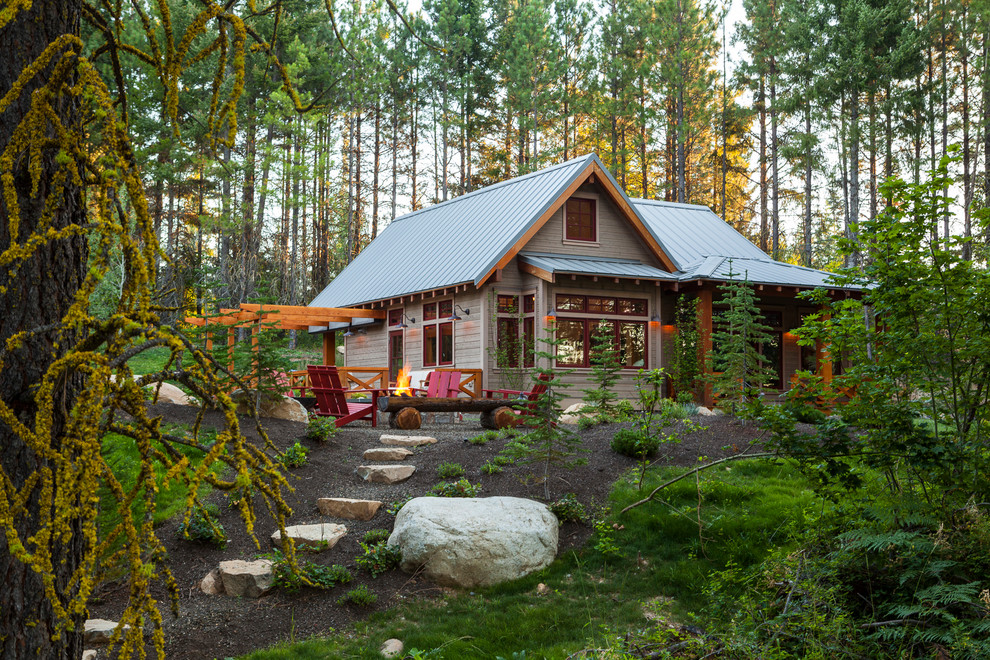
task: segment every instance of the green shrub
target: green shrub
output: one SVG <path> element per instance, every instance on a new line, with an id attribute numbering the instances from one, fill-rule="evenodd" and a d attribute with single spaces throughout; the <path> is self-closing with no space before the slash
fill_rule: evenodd
<path id="1" fill-rule="evenodd" d="M 482 465 L 480 469 L 482 474 L 491 475 L 498 474 L 502 472 L 503 468 L 497 464 L 491 461 L 489 461 Z"/>
<path id="2" fill-rule="evenodd" d="M 403 506 L 411 500 L 415 496 L 411 495 L 408 495 L 403 498 L 396 500 L 392 501 L 386 508 L 386 513 L 392 516 L 396 516 Z"/>
<path id="3" fill-rule="evenodd" d="M 297 441 L 294 445 L 285 451 L 280 457 L 280 462 L 285 466 L 291 468 L 303 467 L 307 462 L 308 450 Z"/>
<path id="4" fill-rule="evenodd" d="M 187 523 L 184 521 L 179 524 L 178 531 L 180 538 L 200 543 L 216 545 L 221 548 L 225 546 L 228 540 L 223 527 L 218 520 L 219 510 L 217 506 L 212 504 L 194 507 Z"/>
<path id="5" fill-rule="evenodd" d="M 560 523 L 567 521 L 582 522 L 586 517 L 586 513 L 584 507 L 577 499 L 575 493 L 567 493 L 554 502 L 549 505 L 550 510 L 557 518 Z"/>
<path id="6" fill-rule="evenodd" d="M 442 497 L 476 497 L 478 493 L 482 490 L 480 484 L 472 485 L 465 477 L 455 482 L 446 482 L 438 484 L 433 487 L 428 495 Z"/>
<path id="7" fill-rule="evenodd" d="M 361 542 L 363 553 L 355 558 L 356 565 L 371 574 L 372 577 L 376 577 L 398 566 L 401 560 L 401 551 L 398 546 L 388 546 L 385 541 L 372 544 Z"/>
<path id="8" fill-rule="evenodd" d="M 377 601 L 377 595 L 370 591 L 366 585 L 362 585 L 349 591 L 338 600 L 338 605 L 344 606 L 349 603 L 359 607 L 369 608 L 375 605 Z"/>
<path id="9" fill-rule="evenodd" d="M 592 417 L 582 417 L 578 419 L 577 425 L 579 429 L 583 431 L 591 428 L 595 426 L 599 423 L 597 417 Z"/>
<path id="10" fill-rule="evenodd" d="M 306 437 L 310 440 L 324 444 L 336 436 L 338 429 L 333 418 L 319 416 L 310 419 L 307 426 Z"/>
<path id="11" fill-rule="evenodd" d="M 494 456 L 491 462 L 497 466 L 506 466 L 514 464 L 514 459 L 512 457 L 502 454 Z"/>
<path id="12" fill-rule="evenodd" d="M 488 430 L 478 435 L 468 439 L 468 443 L 475 445 L 484 445 L 491 441 L 496 440 L 500 437 L 497 431 L 492 430 Z"/>
<path id="13" fill-rule="evenodd" d="M 611 442 L 612 449 L 620 454 L 637 459 L 641 459 L 654 453 L 659 447 L 659 440 L 656 436 L 648 435 L 640 429 L 623 429 L 616 432 Z"/>
<path id="14" fill-rule="evenodd" d="M 340 565 L 326 566 L 307 561 L 298 564 L 298 572 L 293 572 L 288 560 L 279 552 L 277 551 L 265 556 L 272 561 L 272 569 L 275 586 L 290 592 L 296 591 L 304 585 L 322 589 L 331 589 L 338 585 L 349 583 L 354 578 L 346 567 Z"/>
<path id="15" fill-rule="evenodd" d="M 782 406 L 793 416 L 793 418 L 798 422 L 814 425 L 820 425 L 826 422 L 827 416 L 821 411 L 808 404 L 794 401 L 789 401 Z"/>
<path id="16" fill-rule="evenodd" d="M 461 477 L 465 474 L 465 470 L 463 466 L 457 463 L 449 462 L 444 462 L 437 468 L 438 475 L 440 478 L 447 479 L 452 479 Z"/>
<path id="17" fill-rule="evenodd" d="M 387 541 L 390 533 L 387 529 L 371 529 L 363 535 L 362 541 L 367 544 L 371 545 Z"/>

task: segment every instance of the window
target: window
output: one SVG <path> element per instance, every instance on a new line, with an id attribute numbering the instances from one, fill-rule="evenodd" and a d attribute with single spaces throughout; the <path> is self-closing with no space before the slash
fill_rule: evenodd
<path id="1" fill-rule="evenodd" d="M 496 360 L 498 367 L 503 368 L 529 367 L 535 365 L 535 294 L 499 294 L 496 299 L 497 333 L 497 345 Z"/>
<path id="2" fill-rule="evenodd" d="M 453 311 L 453 300 L 446 300 L 423 304 L 423 366 L 453 365 L 454 361 L 454 333 L 453 322 L 444 320 L 451 316 Z"/>
<path id="3" fill-rule="evenodd" d="M 647 321 L 624 320 L 620 318 L 573 318 L 568 316 L 558 319 L 556 323 L 558 344 L 556 352 L 556 361 L 559 366 L 580 367 L 590 367 L 593 347 L 592 337 L 597 328 L 612 336 L 614 344 L 618 352 L 618 359 L 624 368 L 639 369 L 647 366 Z M 644 299 L 632 299 L 601 296 L 587 296 L 559 293 L 556 297 L 556 310 L 560 312 L 579 312 L 598 315 L 619 316 L 639 316 L 644 317 L 648 315 L 648 301 Z"/>
<path id="4" fill-rule="evenodd" d="M 388 320 L 387 322 L 389 327 L 396 326 L 401 323 L 404 310 L 403 308 L 399 308 L 395 309 L 388 310 Z"/>
<path id="5" fill-rule="evenodd" d="M 769 373 L 769 378 L 766 384 L 768 388 L 783 389 L 783 342 L 782 313 L 778 311 L 771 311 L 761 310 L 761 322 L 770 328 L 768 332 L 769 338 L 765 343 L 753 345 L 756 352 L 763 356 L 763 364 Z M 715 306 L 713 314 L 713 319 L 716 331 L 728 329 L 722 318 L 727 311 L 727 307 Z M 720 350 L 717 344 L 713 342 L 713 349 L 716 353 Z"/>
<path id="6" fill-rule="evenodd" d="M 574 241 L 597 242 L 597 227 L 595 207 L 595 200 L 582 198 L 570 198 L 566 204 L 565 235 L 565 240 Z"/>

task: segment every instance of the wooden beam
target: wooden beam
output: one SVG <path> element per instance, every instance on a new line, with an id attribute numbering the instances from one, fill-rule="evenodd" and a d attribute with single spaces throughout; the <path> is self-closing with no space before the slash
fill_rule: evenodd
<path id="1" fill-rule="evenodd" d="M 253 312 L 257 311 L 272 312 L 278 311 L 284 314 L 294 313 L 305 314 L 323 314 L 329 316 L 339 316 L 353 318 L 362 318 L 383 319 L 387 316 L 384 311 L 367 309 L 300 306 L 276 305 L 243 304 L 239 307 L 245 311 Z"/>
<path id="2" fill-rule="evenodd" d="M 518 261 L 518 266 L 519 270 L 534 276 L 542 280 L 552 283 L 554 282 L 554 278 L 553 274 L 545 270 L 532 265 Z"/>
<path id="3" fill-rule="evenodd" d="M 328 331 L 323 333 L 322 354 L 323 365 L 330 365 L 332 366 L 336 364 L 335 341 L 335 337 L 336 333 L 333 331 Z"/>

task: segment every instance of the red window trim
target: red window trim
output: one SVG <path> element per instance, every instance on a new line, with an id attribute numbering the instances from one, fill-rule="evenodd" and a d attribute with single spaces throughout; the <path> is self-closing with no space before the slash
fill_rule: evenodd
<path id="1" fill-rule="evenodd" d="M 644 364 L 640 366 L 622 366 L 623 369 L 644 369 L 649 363 L 649 327 L 647 321 L 635 321 L 623 319 L 574 317 L 562 317 L 558 322 L 567 321 L 583 322 L 584 326 L 583 330 L 584 334 L 583 340 L 584 348 L 583 363 L 564 363 L 559 361 L 555 354 L 554 359 L 556 366 L 572 368 L 591 368 L 590 362 L 591 342 L 591 327 L 603 320 L 613 322 L 615 326 L 614 344 L 618 349 L 619 343 L 619 325 L 624 323 L 644 326 L 644 351 L 643 358 Z"/>
<path id="2" fill-rule="evenodd" d="M 597 216 L 597 200 L 583 197 L 570 197 L 565 204 L 564 231 L 564 240 L 588 243 L 598 243 L 597 231 L 598 227 Z M 576 206 L 588 205 L 588 211 L 586 215 L 582 209 L 574 211 L 578 216 L 576 224 L 573 228 L 570 219 L 572 202 Z M 590 216 L 590 227 L 585 227 L 582 221 L 585 215 Z M 590 237 L 582 235 L 586 229 L 590 232 Z M 576 230 L 576 234 L 572 234 L 572 228 Z"/>

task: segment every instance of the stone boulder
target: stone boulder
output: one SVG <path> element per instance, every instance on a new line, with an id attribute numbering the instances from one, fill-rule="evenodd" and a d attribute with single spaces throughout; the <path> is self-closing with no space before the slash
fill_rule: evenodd
<path id="1" fill-rule="evenodd" d="M 118 622 L 102 619 L 87 619 L 84 624 L 84 644 L 107 644 L 118 626 Z M 125 626 L 123 633 L 128 630 L 130 626 Z"/>
<path id="2" fill-rule="evenodd" d="M 182 405 L 191 405 L 198 406 L 199 404 L 195 398 L 191 397 L 178 387 L 169 383 L 162 382 L 159 389 L 159 383 L 153 383 L 144 387 L 154 396 L 157 390 L 157 402 L 168 403 Z"/>
<path id="3" fill-rule="evenodd" d="M 356 469 L 356 473 L 364 480 L 371 483 L 376 483 L 393 484 L 400 483 L 410 478 L 416 469 L 414 465 L 368 465 L 364 466 L 360 466 Z"/>
<path id="4" fill-rule="evenodd" d="M 437 439 L 432 437 L 422 436 L 406 436 L 384 434 L 380 436 L 380 443 L 388 445 L 409 447 L 407 446 L 419 446 L 437 443 Z"/>
<path id="5" fill-rule="evenodd" d="M 535 501 L 514 497 L 468 498 L 448 498 L 423 497 L 410 500 L 398 513 L 388 546 L 399 546 L 402 554 L 401 568 L 409 573 L 422 569 L 428 577 L 443 586 L 466 587 L 487 586 L 519 578 L 549 565 L 555 558 L 558 545 L 558 521 L 545 505 Z"/>
<path id="6" fill-rule="evenodd" d="M 201 580 L 198 586 L 201 591 L 208 595 L 224 595 L 224 588 L 219 568 L 215 568 Z"/>
<path id="7" fill-rule="evenodd" d="M 404 645 L 402 641 L 396 638 L 392 638 L 385 641 L 380 648 L 381 655 L 386 658 L 391 658 L 402 655 L 404 649 Z"/>
<path id="8" fill-rule="evenodd" d="M 320 551 L 332 548 L 347 532 L 347 528 L 343 525 L 328 523 L 300 525 L 286 527 L 286 534 L 293 539 L 297 548 L 315 551 Z M 274 545 L 281 546 L 282 541 L 281 532 L 277 529 L 271 536 L 271 540 Z"/>
<path id="9" fill-rule="evenodd" d="M 344 498 L 319 498 L 316 503 L 321 514 L 344 519 L 366 521 L 373 518 L 383 503 L 379 501 Z"/>
<path id="10" fill-rule="evenodd" d="M 366 450 L 362 455 L 363 460 L 370 461 L 401 461 L 414 454 L 408 449 L 397 447 L 385 447 L 381 448 L 374 448 Z"/>
<path id="11" fill-rule="evenodd" d="M 274 578 L 272 570 L 272 564 L 270 560 L 262 559 L 250 562 L 240 560 L 220 561 L 219 568 L 224 590 L 229 596 L 239 596 L 251 598 L 258 598 L 268 592 L 274 585 Z"/>
<path id="12" fill-rule="evenodd" d="M 92 649 L 88 649 L 83 651 L 82 660 L 97 660 L 97 651 Z"/>
<path id="13" fill-rule="evenodd" d="M 279 396 L 274 399 L 262 395 L 258 404 L 258 413 L 259 417 L 279 419 L 303 423 L 308 423 L 308 413 L 302 403 L 289 396 Z M 231 395 L 232 399 L 238 404 L 236 410 L 238 414 L 249 414 L 250 408 L 248 403 L 255 401 L 253 392 L 246 393 L 241 390 L 235 390 Z"/>

